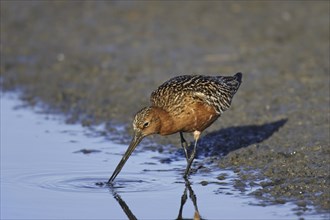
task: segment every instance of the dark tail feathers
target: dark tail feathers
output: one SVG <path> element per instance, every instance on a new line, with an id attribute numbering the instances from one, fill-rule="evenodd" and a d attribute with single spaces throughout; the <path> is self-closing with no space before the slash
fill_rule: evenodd
<path id="1" fill-rule="evenodd" d="M 229 86 L 233 96 L 236 93 L 242 82 L 242 74 L 243 73 L 239 72 L 237 73 L 232 77 L 229 78 L 231 79 L 227 82 L 227 86 Z"/>
<path id="2" fill-rule="evenodd" d="M 240 85 L 242 81 L 242 74 L 243 73 L 239 72 L 234 75 L 235 79 L 239 82 Z"/>

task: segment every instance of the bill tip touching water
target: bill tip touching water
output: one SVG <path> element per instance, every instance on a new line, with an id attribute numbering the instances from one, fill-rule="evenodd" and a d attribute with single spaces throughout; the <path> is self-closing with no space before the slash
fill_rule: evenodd
<path id="1" fill-rule="evenodd" d="M 195 75 L 183 75 L 172 78 L 161 85 L 152 93 L 150 99 L 151 105 L 143 108 L 135 115 L 133 122 L 134 136 L 127 150 L 123 156 L 109 180 L 107 181 L 110 185 L 119 173 L 134 150 L 144 137 L 154 134 L 167 135 L 178 133 L 180 134 L 181 145 L 185 153 L 187 164 L 184 174 L 185 179 L 189 174 L 191 165 L 195 157 L 197 144 L 199 138 L 202 132 L 208 127 L 230 107 L 233 97 L 241 85 L 242 79 L 242 73 L 238 72 L 233 76 L 217 76 Z M 188 155 L 188 145 L 183 136 L 183 132 L 193 133 L 195 143 L 194 144 L 192 152 Z"/>

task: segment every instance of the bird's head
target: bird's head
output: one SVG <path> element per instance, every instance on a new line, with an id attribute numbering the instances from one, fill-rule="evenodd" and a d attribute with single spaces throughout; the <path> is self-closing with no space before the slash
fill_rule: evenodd
<path id="1" fill-rule="evenodd" d="M 133 123 L 134 135 L 142 138 L 149 135 L 158 133 L 160 128 L 160 120 L 157 108 L 153 107 L 146 107 L 137 112 L 136 114 Z"/>
<path id="2" fill-rule="evenodd" d="M 161 123 L 160 120 L 159 116 L 157 113 L 157 108 L 153 107 L 146 107 L 137 112 L 136 114 L 133 123 L 134 135 L 132 140 L 126 152 L 117 166 L 113 174 L 110 178 L 108 182 L 109 183 L 110 183 L 114 180 L 121 170 L 131 154 L 144 137 L 153 134 L 159 133 Z"/>

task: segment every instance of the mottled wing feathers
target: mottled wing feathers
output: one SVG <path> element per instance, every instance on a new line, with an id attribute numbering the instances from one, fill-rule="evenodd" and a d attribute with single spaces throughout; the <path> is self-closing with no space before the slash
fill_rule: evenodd
<path id="1" fill-rule="evenodd" d="M 179 109 L 183 105 L 185 105 L 186 100 L 191 99 L 202 102 L 214 107 L 216 112 L 219 114 L 226 110 L 230 107 L 231 101 L 234 95 L 238 89 L 241 83 L 242 73 L 238 73 L 234 76 L 214 76 L 192 75 L 184 75 L 175 77 L 167 81 L 152 93 L 150 99 L 153 106 L 157 106 L 162 108 L 167 111 L 173 111 L 174 108 Z"/>

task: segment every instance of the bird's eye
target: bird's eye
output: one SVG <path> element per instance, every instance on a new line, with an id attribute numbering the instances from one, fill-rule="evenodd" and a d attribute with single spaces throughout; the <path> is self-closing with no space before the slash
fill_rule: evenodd
<path id="1" fill-rule="evenodd" d="M 145 122 L 143 125 L 144 128 L 148 127 L 150 123 L 149 122 Z"/>

